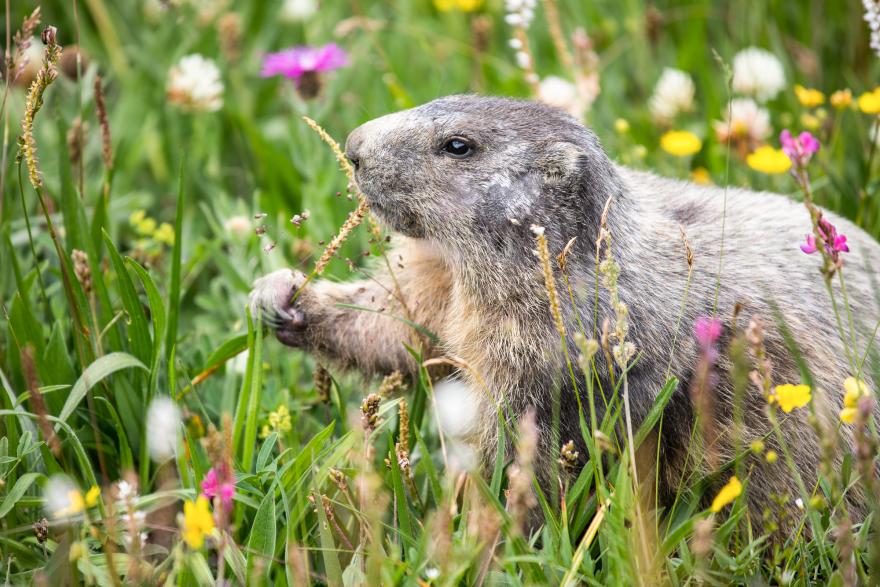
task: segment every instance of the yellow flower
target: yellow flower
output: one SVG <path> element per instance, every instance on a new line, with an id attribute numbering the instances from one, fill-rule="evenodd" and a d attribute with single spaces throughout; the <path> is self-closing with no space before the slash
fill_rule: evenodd
<path id="1" fill-rule="evenodd" d="M 788 156 L 780 149 L 776 149 L 767 145 L 763 145 L 747 156 L 746 161 L 749 167 L 762 173 L 769 174 L 779 174 L 787 172 L 791 167 L 792 163 Z"/>
<path id="2" fill-rule="evenodd" d="M 798 99 L 802 106 L 809 108 L 813 108 L 824 104 L 825 100 L 825 96 L 821 91 L 811 88 L 806 88 L 800 85 L 795 85 L 795 92 Z"/>
<path id="3" fill-rule="evenodd" d="M 146 218 L 146 214 L 144 210 L 135 210 L 130 216 L 129 221 L 132 226 L 137 226 Z"/>
<path id="4" fill-rule="evenodd" d="M 741 495 L 743 487 L 740 481 L 734 476 L 733 476 L 719 492 L 714 499 L 711 505 L 710 510 L 715 513 L 719 512 L 726 506 L 733 502 L 737 497 Z"/>
<path id="5" fill-rule="evenodd" d="M 785 384 L 783 385 L 777 385 L 774 390 L 774 394 L 769 399 L 770 404 L 778 404 L 782 411 L 789 414 L 792 410 L 806 406 L 811 400 L 811 388 L 807 385 L 799 385 Z"/>
<path id="6" fill-rule="evenodd" d="M 208 499 L 204 496 L 200 495 L 195 502 L 187 500 L 184 504 L 183 538 L 190 547 L 194 549 L 199 549 L 204 545 L 205 536 L 209 535 L 213 532 L 215 527 L 213 517 L 210 511 Z"/>
<path id="7" fill-rule="evenodd" d="M 840 417 L 841 421 L 847 424 L 852 424 L 855 420 L 859 400 L 870 393 L 864 381 L 853 377 L 847 377 L 844 382 L 844 388 L 845 392 L 844 399 L 844 407 L 840 413 Z"/>
<path id="8" fill-rule="evenodd" d="M 458 10 L 464 12 L 475 12 L 482 4 L 483 0 L 434 0 L 434 5 L 437 10 L 444 12 L 455 10 Z"/>
<path id="9" fill-rule="evenodd" d="M 857 101 L 858 107 L 863 113 L 870 114 L 876 114 L 880 113 L 880 87 L 871 92 L 867 92 L 858 97 Z"/>
<path id="10" fill-rule="evenodd" d="M 849 108 L 852 103 L 852 93 L 850 89 L 845 89 L 836 91 L 830 96 L 830 103 L 836 110 L 843 110 Z"/>
<path id="11" fill-rule="evenodd" d="M 86 507 L 91 507 L 95 506 L 97 502 L 101 492 L 99 487 L 96 485 L 90 488 L 86 494 L 84 499 Z"/>
<path id="12" fill-rule="evenodd" d="M 162 223 L 155 232 L 154 236 L 155 240 L 166 244 L 173 247 L 175 235 L 174 227 L 168 223 Z"/>
<path id="13" fill-rule="evenodd" d="M 621 134 L 625 134 L 629 132 L 630 128 L 630 124 L 627 120 L 622 118 L 617 118 L 614 123 L 614 127 L 617 132 Z"/>
<path id="14" fill-rule="evenodd" d="M 688 131 L 667 131 L 661 138 L 660 145 L 663 150 L 672 155 L 679 157 L 683 157 L 695 154 L 702 148 L 702 141 L 694 134 Z"/>
<path id="15" fill-rule="evenodd" d="M 765 458 L 768 464 L 774 464 L 778 459 L 778 453 L 775 451 L 771 450 L 766 452 Z"/>
<path id="16" fill-rule="evenodd" d="M 276 410 L 270 413 L 268 418 L 270 427 L 279 432 L 289 432 L 292 428 L 290 413 L 287 407 L 281 404 Z"/>
<path id="17" fill-rule="evenodd" d="M 821 126 L 821 122 L 820 118 L 810 113 L 806 112 L 801 115 L 800 120 L 802 126 L 809 130 L 817 130 Z"/>
<path id="18" fill-rule="evenodd" d="M 691 181 L 697 184 L 706 185 L 712 184 L 712 180 L 710 175 L 708 171 L 705 167 L 698 167 L 691 171 Z"/>

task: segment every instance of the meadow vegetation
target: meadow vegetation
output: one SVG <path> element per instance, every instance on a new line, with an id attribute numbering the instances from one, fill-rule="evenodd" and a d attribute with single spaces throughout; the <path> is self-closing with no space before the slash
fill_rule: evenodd
<path id="1" fill-rule="evenodd" d="M 672 508 L 656 509 L 633 477 L 634 452 L 657 423 L 678 381 L 667 380 L 646 423 L 634 430 L 625 421 L 620 387 L 602 421 L 581 420 L 590 462 L 580 471 L 572 443 L 560 442 L 556 487 L 543 493 L 534 482 L 535 422 L 499 422 L 501 449 L 483 469 L 467 441 L 468 393 L 436 376 L 440 361 L 425 363 L 416 376 L 367 381 L 277 344 L 245 310 L 252 281 L 282 266 L 341 280 L 368 275 L 371 259 L 385 256 L 386 232 L 371 219 L 333 146 L 364 121 L 448 94 L 470 92 L 539 99 L 564 109 L 591 126 L 615 161 L 694 181 L 788 193 L 811 211 L 798 246 L 829 284 L 844 279 L 849 246 L 816 206 L 828 207 L 880 237 L 878 162 L 880 7 L 872 0 L 722 0 L 541 0 L 288 0 L 280 2 L 233 0 L 7 0 L 0 168 L 0 578 L 11 584 L 537 585 L 874 583 L 880 571 L 876 428 L 872 418 L 877 349 L 849 347 L 854 366 L 841 413 L 817 417 L 809 365 L 801 363 L 802 381 L 774 381 L 762 335 L 774 315 L 734 333 L 729 352 L 736 385 L 762 388 L 771 423 L 796 410 L 809 410 L 824 451 L 819 485 L 768 502 L 758 525 L 743 504 L 751 471 L 739 460 L 717 464 L 722 490 L 705 495 L 710 479 L 688 479 Z M 692 325 L 701 353 L 697 395 L 710 393 L 721 315 Z M 564 328 L 581 349 L 571 368 L 593 373 L 595 353 L 614 353 L 624 365 L 639 349 L 617 348 Z M 550 304 L 567 293 L 556 258 L 536 226 L 536 271 L 544 270 Z M 791 459 L 757 441 L 743 447 L 769 467 L 791 467 Z M 612 234 L 601 250 L 603 287 L 613 288 L 616 265 Z M 864 492 L 871 515 L 853 520 L 843 504 L 848 491 Z M 847 299 L 839 299 L 842 337 L 848 338 Z M 839 441 L 843 426 L 854 428 L 855 446 Z M 799 520 L 779 520 L 795 501 Z M 626 317 L 625 298 L 618 303 L 617 325 Z"/>

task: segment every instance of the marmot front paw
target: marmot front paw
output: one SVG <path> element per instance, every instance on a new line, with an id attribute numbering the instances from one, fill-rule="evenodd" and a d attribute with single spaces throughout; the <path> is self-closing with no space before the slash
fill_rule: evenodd
<path id="1" fill-rule="evenodd" d="M 252 317 L 256 319 L 259 315 L 265 324 L 274 330 L 278 340 L 284 344 L 295 347 L 305 346 L 306 340 L 307 318 L 302 306 L 301 297 L 291 304 L 295 293 L 304 285 L 307 279 L 303 273 L 287 269 L 282 269 L 255 280 L 249 300 Z M 301 296 L 307 292 L 301 292 Z"/>

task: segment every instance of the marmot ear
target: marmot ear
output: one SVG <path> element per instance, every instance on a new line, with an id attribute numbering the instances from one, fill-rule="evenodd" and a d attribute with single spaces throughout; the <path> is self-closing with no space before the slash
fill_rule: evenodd
<path id="1" fill-rule="evenodd" d="M 583 161 L 587 154 L 585 150 L 574 143 L 563 141 L 556 141 L 547 144 L 539 155 L 535 163 L 537 169 L 541 171 L 547 183 L 555 184 L 569 181 L 580 174 L 582 167 Z"/>

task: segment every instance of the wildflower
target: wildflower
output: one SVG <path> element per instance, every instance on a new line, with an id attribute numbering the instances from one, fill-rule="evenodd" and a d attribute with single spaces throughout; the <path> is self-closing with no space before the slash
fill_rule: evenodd
<path id="1" fill-rule="evenodd" d="M 863 5 L 865 10 L 864 19 L 867 24 L 870 31 L 870 48 L 880 57 L 880 3 L 876 0 L 863 0 Z"/>
<path id="2" fill-rule="evenodd" d="M 223 104 L 223 97 L 224 87 L 219 69 L 213 61 L 198 54 L 192 54 L 184 57 L 170 70 L 166 90 L 169 101 L 176 104 L 186 111 L 195 112 L 211 112 L 219 110 Z"/>
<path id="3" fill-rule="evenodd" d="M 821 126 L 821 119 L 817 116 L 809 112 L 803 112 L 800 117 L 800 122 L 803 127 L 809 130 L 818 130 Z"/>
<path id="4" fill-rule="evenodd" d="M 758 455 L 762 453 L 765 449 L 765 444 L 761 439 L 757 439 L 752 441 L 750 445 L 750 449 L 753 454 Z"/>
<path id="5" fill-rule="evenodd" d="M 153 400 L 148 408 L 146 425 L 148 449 L 154 461 L 162 463 L 174 457 L 176 453 L 178 435 L 181 424 L 181 413 L 176 404 L 169 397 L 160 397 Z"/>
<path id="6" fill-rule="evenodd" d="M 562 78 L 555 76 L 549 76 L 540 81 L 538 92 L 538 99 L 542 102 L 562 110 L 579 119 L 584 114 L 585 106 L 574 84 Z"/>
<path id="7" fill-rule="evenodd" d="M 806 406 L 811 400 L 811 388 L 807 385 L 782 384 L 775 387 L 773 395 L 768 398 L 768 402 L 772 405 L 778 405 L 784 413 L 789 413 L 795 409 Z"/>
<path id="8" fill-rule="evenodd" d="M 617 132 L 621 134 L 625 134 L 629 132 L 630 128 L 630 124 L 627 120 L 622 118 L 617 118 L 614 123 L 614 127 Z"/>
<path id="9" fill-rule="evenodd" d="M 202 493 L 207 498 L 219 497 L 223 505 L 227 510 L 231 507 L 235 491 L 235 485 L 234 480 L 221 480 L 215 467 L 212 467 L 206 474 L 201 483 Z"/>
<path id="10" fill-rule="evenodd" d="M 204 496 L 200 495 L 195 502 L 188 500 L 184 503 L 183 526 L 182 530 L 183 538 L 190 547 L 194 549 L 199 549 L 204 545 L 205 536 L 209 535 L 213 532 L 215 527 L 213 517 L 210 511 L 208 499 Z"/>
<path id="11" fill-rule="evenodd" d="M 867 114 L 876 114 L 880 113 L 880 88 L 876 88 L 874 91 L 864 93 L 858 97 L 857 104 L 860 111 Z"/>
<path id="12" fill-rule="evenodd" d="M 672 155 L 679 157 L 683 157 L 692 155 L 698 152 L 702 146 L 701 140 L 694 134 L 688 131 L 679 131 L 673 130 L 665 133 L 661 138 L 660 145 L 663 150 Z"/>
<path id="13" fill-rule="evenodd" d="M 710 509 L 713 513 L 717 513 L 732 502 L 741 495 L 743 487 L 740 481 L 734 476 L 729 479 L 729 480 L 725 486 L 723 486 L 712 502 Z"/>
<path id="14" fill-rule="evenodd" d="M 153 236 L 154 236 L 155 240 L 170 246 L 174 245 L 175 234 L 174 227 L 168 223 L 162 223 L 156 230 Z"/>
<path id="15" fill-rule="evenodd" d="M 717 319 L 706 317 L 700 317 L 695 321 L 694 328 L 694 335 L 697 341 L 703 349 L 707 349 L 715 345 L 720 337 L 723 327 L 722 322 Z"/>
<path id="16" fill-rule="evenodd" d="M 80 513 L 96 505 L 100 495 L 100 488 L 96 486 L 92 487 L 84 494 L 75 487 L 71 480 L 64 476 L 57 475 L 50 478 L 44 490 L 44 499 L 46 508 L 52 517 L 57 518 L 69 517 Z"/>
<path id="17" fill-rule="evenodd" d="M 844 110 L 850 107 L 852 103 L 852 91 L 849 89 L 842 89 L 834 92 L 829 99 L 831 106 L 838 110 Z"/>
<path id="18" fill-rule="evenodd" d="M 313 99 L 319 94 L 322 87 L 322 74 L 348 65 L 347 53 L 336 44 L 332 43 L 319 47 L 299 46 L 268 54 L 263 59 L 262 77 L 283 76 L 293 80 L 300 95 L 303 99 Z"/>
<path id="19" fill-rule="evenodd" d="M 281 8 L 280 15 L 281 20 L 287 22 L 293 22 L 306 21 L 316 13 L 318 9 L 318 4 L 317 0 L 285 0 Z"/>
<path id="20" fill-rule="evenodd" d="M 734 91 L 752 97 L 762 103 L 775 97 L 786 85 L 785 75 L 781 61 L 773 54 L 763 49 L 752 47 L 739 51 L 733 58 L 733 79 L 732 84 Z"/>
<path id="21" fill-rule="evenodd" d="M 152 236 L 156 229 L 157 223 L 153 218 L 147 217 L 144 210 L 137 210 L 129 216 L 129 222 L 141 236 Z"/>
<path id="22" fill-rule="evenodd" d="M 447 12 L 452 10 L 456 10 L 464 12 L 473 12 L 480 8 L 482 4 L 482 0 L 434 0 L 434 5 L 436 9 L 443 12 Z"/>
<path id="23" fill-rule="evenodd" d="M 798 168 L 804 168 L 809 162 L 812 157 L 820 148 L 820 143 L 812 134 L 806 131 L 800 133 L 797 138 L 793 137 L 789 130 L 785 129 L 780 133 L 780 140 L 783 151 L 789 158 L 794 166 Z"/>
<path id="24" fill-rule="evenodd" d="M 268 425 L 264 426 L 261 433 L 262 438 L 268 437 L 272 431 L 280 433 L 289 432 L 292 428 L 290 412 L 286 406 L 280 405 L 276 410 L 269 413 L 268 420 Z"/>
<path id="25" fill-rule="evenodd" d="M 536 5 L 536 0 L 505 0 L 505 21 L 509 26 L 517 27 L 528 28 L 534 17 L 534 12 Z"/>
<path id="26" fill-rule="evenodd" d="M 812 88 L 807 88 L 798 84 L 794 88 L 796 96 L 802 106 L 809 108 L 813 108 L 824 104 L 825 100 L 825 95 L 819 90 Z"/>
<path id="27" fill-rule="evenodd" d="M 768 464 L 774 464 L 778 459 L 778 454 L 776 451 L 770 450 L 765 454 L 765 459 Z"/>
<path id="28" fill-rule="evenodd" d="M 780 174 L 789 171 L 792 166 L 792 162 L 782 149 L 776 149 L 768 145 L 763 145 L 747 156 L 746 161 L 749 167 L 762 173 L 769 174 Z"/>
<path id="29" fill-rule="evenodd" d="M 844 406 L 839 415 L 842 422 L 848 424 L 852 424 L 855 420 L 858 409 L 858 403 L 861 398 L 869 396 L 870 393 L 864 381 L 853 377 L 847 377 L 844 382 L 844 388 L 845 392 L 844 399 Z"/>
<path id="30" fill-rule="evenodd" d="M 445 435 L 456 438 L 466 437 L 474 430 L 480 410 L 478 398 L 464 383 L 458 380 L 446 380 L 437 384 L 434 389 L 435 408 L 437 412 L 437 418 L 440 428 Z"/>
<path id="31" fill-rule="evenodd" d="M 691 175 L 691 181 L 697 184 L 704 185 L 708 185 L 712 184 L 711 176 L 708 170 L 704 167 L 700 166 L 692 170 Z"/>
<path id="32" fill-rule="evenodd" d="M 730 140 L 743 143 L 748 146 L 756 146 L 769 136 L 771 131 L 769 114 L 767 110 L 760 106 L 753 100 L 749 98 L 739 98 L 731 101 L 724 111 L 724 121 L 715 121 L 714 126 L 719 142 L 726 142 Z"/>
<path id="33" fill-rule="evenodd" d="M 695 86 L 693 80 L 686 72 L 672 68 L 665 68 L 662 73 L 655 87 L 649 102 L 649 108 L 655 118 L 663 122 L 671 122 L 678 113 L 692 110 L 694 103 Z"/>
<path id="34" fill-rule="evenodd" d="M 248 235 L 251 229 L 251 223 L 248 217 L 242 215 L 238 215 L 228 218 L 224 223 L 224 229 L 232 236 L 238 238 L 242 238 Z"/>
<path id="35" fill-rule="evenodd" d="M 818 220 L 816 228 L 823 243 L 817 243 L 816 236 L 813 234 L 806 235 L 806 243 L 800 245 L 801 250 L 807 254 L 811 254 L 816 253 L 819 249 L 819 245 L 823 246 L 826 253 L 830 256 L 833 263 L 837 264 L 839 261 L 839 254 L 843 252 L 849 252 L 846 235 L 838 234 L 836 227 L 821 215 Z"/>

